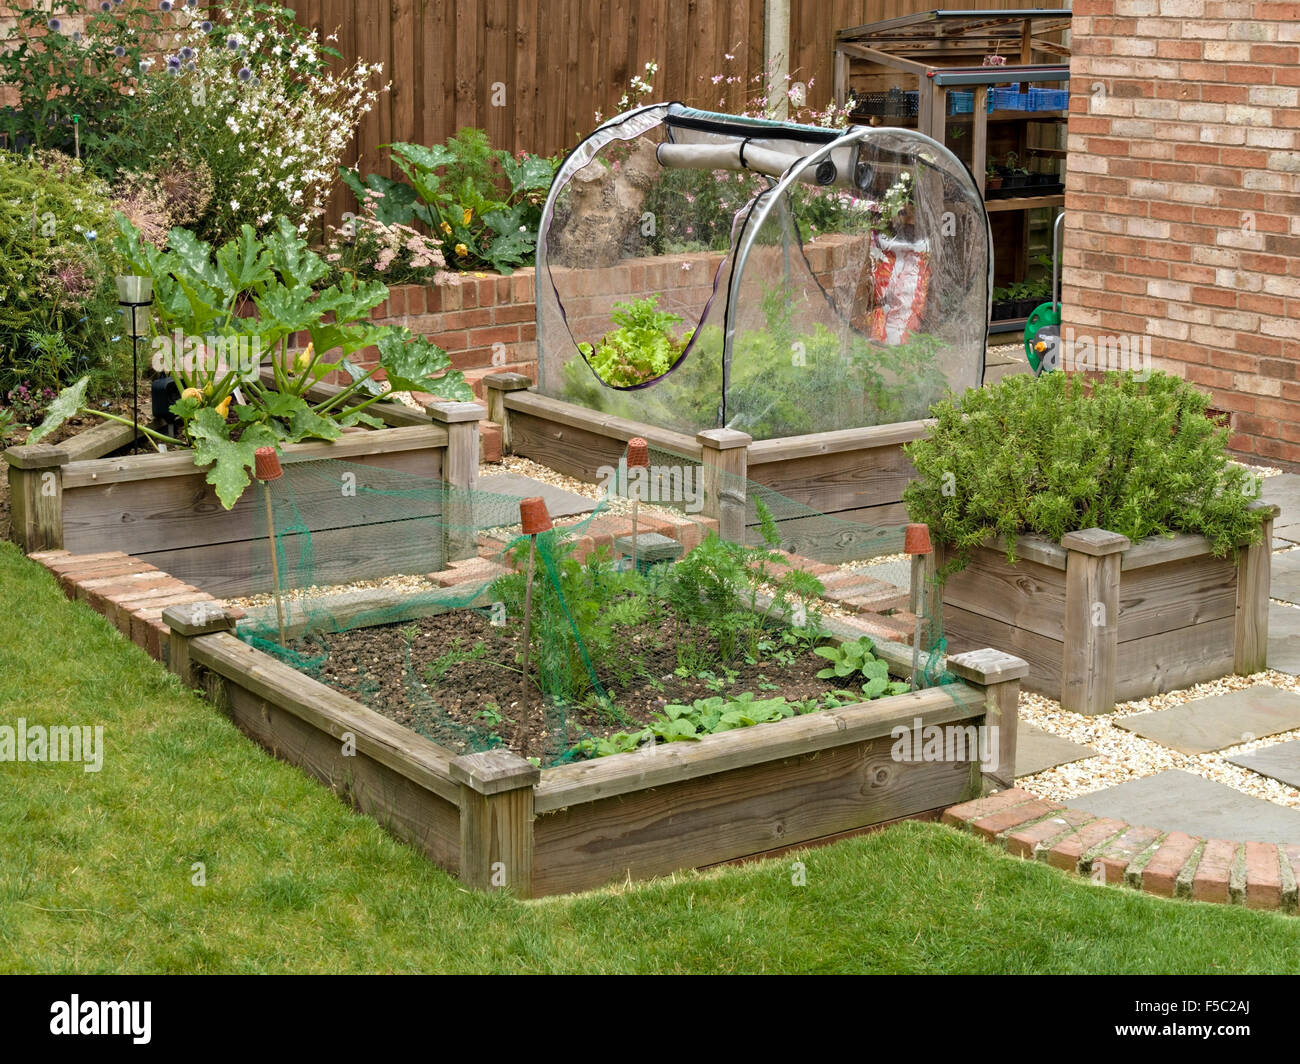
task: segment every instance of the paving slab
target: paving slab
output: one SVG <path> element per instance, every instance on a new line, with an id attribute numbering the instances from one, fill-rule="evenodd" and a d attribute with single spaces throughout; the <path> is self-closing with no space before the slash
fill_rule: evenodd
<path id="1" fill-rule="evenodd" d="M 909 560 L 900 560 L 854 565 L 855 570 L 875 579 L 895 586 L 905 590 L 910 589 L 910 576 L 911 564 Z"/>
<path id="2" fill-rule="evenodd" d="M 1293 603 L 1300 604 L 1300 551 L 1290 551 L 1285 553 L 1275 554 L 1271 559 L 1270 597 Z"/>
<path id="3" fill-rule="evenodd" d="M 1022 720 L 1018 722 L 1015 770 L 1017 777 L 1033 775 L 1048 769 L 1097 755 L 1097 751 L 1091 747 L 1062 738 Z"/>
<path id="4" fill-rule="evenodd" d="M 1293 538 L 1280 531 L 1283 527 L 1300 524 L 1300 474 L 1284 474 L 1263 478 L 1261 482 L 1261 501 L 1273 503 L 1280 507 L 1281 512 L 1274 522 L 1274 532 L 1286 538 Z"/>
<path id="5" fill-rule="evenodd" d="M 1271 604 L 1269 610 L 1269 640 L 1267 656 L 1267 667 L 1289 674 L 1300 675 L 1300 608 Z"/>
<path id="6" fill-rule="evenodd" d="M 1247 795 L 1227 786 L 1181 770 L 1168 770 L 1148 777 L 1129 781 L 1111 788 L 1070 799 L 1068 806 L 1101 816 L 1113 817 L 1131 824 L 1181 832 L 1202 838 L 1281 843 L 1300 843 L 1300 811 Z"/>
<path id="7" fill-rule="evenodd" d="M 1114 720 L 1117 726 L 1183 753 L 1194 754 L 1209 752 L 1257 738 L 1300 728 L 1300 694 L 1265 685 L 1197 699 L 1169 709 Z"/>
<path id="8" fill-rule="evenodd" d="M 504 473 L 478 477 L 478 491 L 494 495 L 514 497 L 520 499 L 539 496 L 545 500 L 548 512 L 553 519 L 579 515 L 593 512 L 598 505 L 596 501 L 533 478 L 511 473 Z M 518 523 L 519 517 L 516 511 L 511 521 L 502 524 Z"/>
<path id="9" fill-rule="evenodd" d="M 1240 754 L 1227 758 L 1231 762 L 1295 788 L 1300 788 L 1300 740 L 1292 740 L 1269 747 L 1258 749 L 1253 752 Z"/>

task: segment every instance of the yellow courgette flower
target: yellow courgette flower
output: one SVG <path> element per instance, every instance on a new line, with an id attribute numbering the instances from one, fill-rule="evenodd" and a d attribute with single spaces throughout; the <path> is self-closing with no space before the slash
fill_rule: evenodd
<path id="1" fill-rule="evenodd" d="M 455 248 L 455 252 L 457 256 L 464 257 L 468 255 L 468 247 L 463 243 L 458 243 Z"/>
<path id="2" fill-rule="evenodd" d="M 468 226 L 470 223 L 473 216 L 473 208 L 466 208 L 463 215 L 463 225 Z"/>
<path id="3" fill-rule="evenodd" d="M 309 342 L 308 347 L 298 355 L 295 361 L 295 370 L 300 373 L 305 371 L 311 363 L 313 345 Z"/>
<path id="4" fill-rule="evenodd" d="M 216 411 L 223 419 L 227 417 L 233 396 L 228 394 L 225 399 L 220 402 L 216 407 Z"/>
<path id="5" fill-rule="evenodd" d="M 181 397 L 183 399 L 192 399 L 202 404 L 204 396 L 202 391 L 196 387 L 190 387 L 183 390 Z"/>

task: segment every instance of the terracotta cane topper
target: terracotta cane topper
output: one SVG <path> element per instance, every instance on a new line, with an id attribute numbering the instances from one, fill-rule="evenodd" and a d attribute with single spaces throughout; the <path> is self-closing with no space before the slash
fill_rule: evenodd
<path id="1" fill-rule="evenodd" d="M 904 551 L 908 555 L 923 555 L 932 553 L 932 546 L 929 533 L 928 525 L 923 523 L 913 523 L 906 526 Z"/>
<path id="2" fill-rule="evenodd" d="M 268 446 L 255 449 L 255 477 L 261 481 L 270 481 L 278 479 L 284 474 L 276 452 L 274 448 Z"/>
<path id="3" fill-rule="evenodd" d="M 647 441 L 640 437 L 635 437 L 628 440 L 627 451 L 627 468 L 649 468 L 649 453 Z"/>
<path id="4" fill-rule="evenodd" d="M 550 530 L 553 526 L 543 498 L 539 497 L 533 497 L 520 500 L 520 512 L 523 535 L 536 535 Z"/>

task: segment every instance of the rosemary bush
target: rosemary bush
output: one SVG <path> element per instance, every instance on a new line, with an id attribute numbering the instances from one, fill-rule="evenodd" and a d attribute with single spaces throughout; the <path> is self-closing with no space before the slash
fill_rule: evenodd
<path id="1" fill-rule="evenodd" d="M 1260 538 L 1260 520 L 1248 507 L 1259 495 L 1259 479 L 1229 459 L 1226 450 L 1227 432 L 1205 416 L 1208 398 L 1181 379 L 1159 372 L 1142 381 L 1130 373 L 1095 378 L 1053 373 L 1040 378 L 1020 375 L 936 404 L 931 412 L 938 420 L 930 435 L 905 446 L 919 476 L 903 493 L 911 521 L 928 523 L 935 538 L 952 549 L 955 557 L 944 573 L 960 569 L 974 547 L 999 534 L 1006 536 L 1008 562 L 1015 562 L 1014 537 L 1034 533 L 1058 541 L 1066 533 L 1098 526 L 1133 539 L 1184 532 L 1205 535 L 1217 556 Z"/>

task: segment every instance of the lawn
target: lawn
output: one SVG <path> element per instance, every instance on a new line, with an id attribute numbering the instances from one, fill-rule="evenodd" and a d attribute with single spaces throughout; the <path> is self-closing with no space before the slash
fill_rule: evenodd
<path id="1" fill-rule="evenodd" d="M 91 611 L 65 600 L 49 576 L 8 544 L 0 545 L 0 724 L 103 724 L 106 753 L 98 774 L 71 764 L 0 763 L 0 972 L 1012 972 L 1300 972 L 1300 919 L 1225 907 L 1156 900 L 1133 892 L 1098 887 L 1004 855 L 948 828 L 917 823 L 805 853 L 806 886 L 792 885 L 791 857 L 623 889 L 529 903 L 472 893 L 292 767 L 270 758 Z M 204 866 L 206 886 L 192 885 L 197 862 Z"/>

